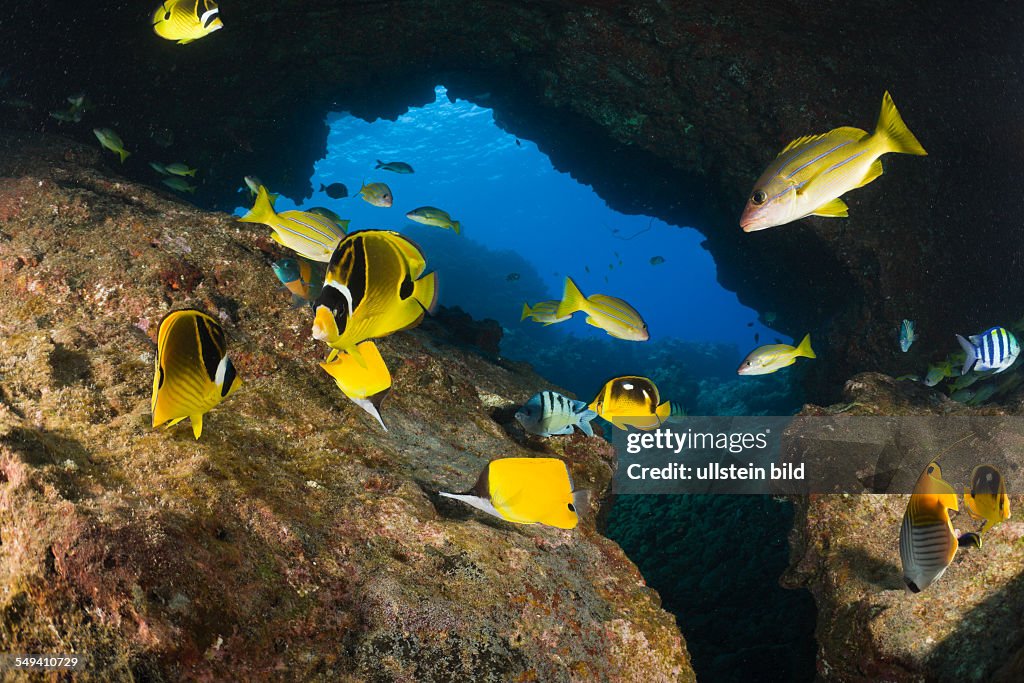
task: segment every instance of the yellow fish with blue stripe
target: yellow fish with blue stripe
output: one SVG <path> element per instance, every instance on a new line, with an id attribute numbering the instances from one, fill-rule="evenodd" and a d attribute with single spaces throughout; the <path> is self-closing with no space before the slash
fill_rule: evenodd
<path id="1" fill-rule="evenodd" d="M 577 526 L 579 513 L 586 503 L 586 492 L 574 492 L 566 463 L 556 458 L 504 458 L 492 461 L 484 468 L 475 485 L 470 491 L 460 494 L 440 492 L 441 496 L 459 500 L 496 517 L 518 524 L 542 524 L 563 529 L 572 529 Z"/>
<path id="2" fill-rule="evenodd" d="M 375 418 L 387 432 L 387 428 L 379 412 L 381 404 L 390 391 L 392 381 L 390 373 L 376 345 L 370 340 L 357 345 L 358 352 L 363 361 L 363 365 L 349 354 L 339 353 L 335 361 L 319 364 L 333 379 L 341 391 L 350 400 Z"/>
<path id="3" fill-rule="evenodd" d="M 367 230 L 353 233 L 341 241 L 330 260 L 322 290 L 315 304 L 315 316 L 312 333 L 314 338 L 324 342 L 333 349 L 328 362 L 339 352 L 351 353 L 361 365 L 365 363 L 357 347 L 363 341 L 380 338 L 417 325 L 437 302 L 436 273 L 425 274 L 426 260 L 418 246 L 398 233 L 390 231 Z"/>
<path id="4" fill-rule="evenodd" d="M 798 138 L 787 146 L 756 182 L 740 219 L 740 226 L 747 233 L 790 223 L 810 215 L 829 217 L 846 217 L 849 209 L 840 197 L 849 191 L 864 186 L 883 174 L 880 157 L 888 152 L 923 156 L 927 153 L 906 125 L 896 108 L 890 95 L 886 91 L 874 134 L 852 127 L 841 127 L 824 134 Z"/>
<path id="5" fill-rule="evenodd" d="M 1011 517 L 1010 501 L 1005 489 L 1005 481 L 1000 471 L 992 465 L 979 465 L 972 471 L 970 487 L 964 493 L 964 502 L 971 517 L 985 523 L 979 531 L 963 535 L 959 540 L 963 545 L 967 539 L 980 548 L 983 535 L 992 528 Z"/>
<path id="6" fill-rule="evenodd" d="M 596 294 L 585 297 L 571 278 L 566 277 L 563 296 L 554 314 L 558 318 L 571 315 L 578 311 L 582 311 L 587 314 L 586 323 L 603 330 L 615 338 L 633 341 L 645 341 L 649 339 L 648 326 L 637 311 L 622 299 L 602 294 Z"/>
<path id="7" fill-rule="evenodd" d="M 194 437 L 198 439 L 202 433 L 203 415 L 237 390 L 242 383 L 226 353 L 226 337 L 220 324 L 210 316 L 198 310 L 185 309 L 171 312 L 162 320 L 159 330 L 151 406 L 153 428 L 163 425 L 171 426 L 187 418 L 191 420 Z"/>
<path id="8" fill-rule="evenodd" d="M 958 511 L 957 495 L 954 489 L 944 480 L 938 463 L 932 461 L 921 475 L 909 500 L 900 529 L 899 544 L 904 583 L 910 592 L 917 593 L 925 589 L 941 577 L 953 560 L 958 548 L 958 541 L 949 516 L 949 510 Z"/>
<path id="9" fill-rule="evenodd" d="M 521 322 L 529 318 L 546 326 L 562 322 L 571 319 L 571 314 L 564 315 L 559 317 L 556 312 L 560 301 L 540 301 L 532 307 L 524 301 L 521 319 Z"/>
<path id="10" fill-rule="evenodd" d="M 238 219 L 240 222 L 262 223 L 272 228 L 272 239 L 307 259 L 319 262 L 328 262 L 332 254 L 345 235 L 344 229 L 332 220 L 318 214 L 297 210 L 292 210 L 276 213 L 270 195 L 264 186 L 259 186 L 253 208 L 244 216 Z"/>
<path id="11" fill-rule="evenodd" d="M 166 0 L 153 12 L 152 23 L 154 32 L 163 39 L 176 41 L 180 44 L 186 44 L 204 37 L 222 28 L 223 24 L 220 18 L 218 5 L 211 0 Z"/>

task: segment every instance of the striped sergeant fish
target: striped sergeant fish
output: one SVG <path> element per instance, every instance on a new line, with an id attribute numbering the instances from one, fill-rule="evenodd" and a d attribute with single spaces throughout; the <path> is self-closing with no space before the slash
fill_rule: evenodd
<path id="1" fill-rule="evenodd" d="M 338 224 L 318 214 L 296 210 L 285 211 L 279 214 L 274 211 L 273 202 L 265 187 L 261 185 L 258 189 L 254 207 L 245 215 L 237 220 L 242 222 L 259 223 L 267 225 L 273 229 L 272 239 L 307 259 L 319 262 L 329 262 L 335 249 L 345 236 L 345 232 Z"/>
<path id="2" fill-rule="evenodd" d="M 958 511 L 957 495 L 954 489 L 942 479 L 941 470 L 937 462 L 931 462 L 921 475 L 910 498 L 901 525 L 899 543 L 904 583 L 910 592 L 917 593 L 925 589 L 941 577 L 953 560 L 958 548 L 958 540 L 949 517 L 949 510 Z"/>
<path id="3" fill-rule="evenodd" d="M 650 338 L 647 325 L 638 312 L 626 302 L 618 298 L 597 293 L 586 298 L 571 278 L 566 276 L 564 294 L 555 312 L 557 318 L 571 315 L 578 311 L 582 311 L 588 315 L 586 322 L 605 331 L 611 336 L 624 340 L 637 341 L 645 341 Z"/>
<path id="4" fill-rule="evenodd" d="M 199 439 L 203 426 L 203 415 L 229 396 L 242 385 L 226 352 L 226 338 L 222 327 L 216 320 L 201 311 L 186 309 L 169 313 L 160 323 L 151 406 L 153 427 L 173 425 L 189 417 L 195 437 Z"/>
<path id="5" fill-rule="evenodd" d="M 544 437 L 571 434 L 576 427 L 588 436 L 594 436 L 590 421 L 598 416 L 596 411 L 589 409 L 585 402 L 572 399 L 550 390 L 537 393 L 526 402 L 515 415 L 516 419 L 529 433 Z"/>
<path id="6" fill-rule="evenodd" d="M 1020 344 L 1014 335 L 1003 327 L 994 327 L 978 335 L 974 335 L 966 339 L 960 335 L 955 335 L 966 355 L 961 375 L 965 375 L 972 369 L 978 372 L 993 370 L 998 373 L 1008 369 L 1016 360 L 1020 352 Z"/>
<path id="7" fill-rule="evenodd" d="M 745 233 L 783 225 L 808 216 L 843 217 L 848 216 L 848 207 L 839 197 L 849 191 L 864 186 L 883 174 L 883 169 L 879 157 L 887 153 L 923 155 L 927 153 L 904 123 L 888 92 L 885 92 L 876 129 L 873 134 L 854 127 L 841 127 L 824 134 L 798 138 L 787 146 L 757 181 L 740 219 L 740 225 Z"/>

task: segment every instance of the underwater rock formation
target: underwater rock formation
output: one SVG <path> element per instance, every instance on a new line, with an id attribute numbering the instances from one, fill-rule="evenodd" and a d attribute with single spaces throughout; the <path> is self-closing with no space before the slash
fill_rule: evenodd
<path id="1" fill-rule="evenodd" d="M 453 94 L 495 109 L 502 127 L 538 143 L 557 165 L 595 187 L 617 210 L 648 213 L 704 232 L 723 285 L 759 311 L 778 311 L 780 328 L 797 337 L 812 330 L 820 350 L 837 349 L 809 378 L 817 388 L 838 388 L 853 372 L 874 369 L 902 375 L 893 334 L 902 317 L 917 319 L 922 346 L 1020 317 L 1012 298 L 973 294 L 1003 290 L 1019 256 L 1019 228 L 1013 211 L 999 210 L 1017 191 L 1018 149 L 1012 142 L 1014 92 L 1004 84 L 1023 66 L 1017 39 L 1022 13 L 1019 3 L 1000 3 L 975 13 L 950 0 L 894 6 L 889 1 L 782 3 L 770 11 L 750 0 L 473 2 L 307 2 L 287 9 L 269 0 L 251 0 L 241 7 L 223 9 L 224 30 L 183 47 L 155 38 L 143 13 L 104 2 L 66 22 L 66 9 L 55 4 L 14 3 L 4 18 L 7 85 L 0 97 L 3 118 L 20 127 L 60 129 L 90 143 L 94 124 L 117 128 L 134 155 L 124 166 L 135 177 L 152 178 L 144 160 L 183 159 L 200 168 L 200 202 L 229 208 L 244 174 L 258 173 L 274 190 L 295 198 L 308 196 L 312 163 L 325 152 L 325 113 L 347 111 L 364 118 L 395 117 L 411 105 L 428 103 L 438 82 Z M 885 176 L 851 195 L 849 220 L 814 219 L 757 234 L 743 235 L 736 220 L 754 180 L 787 141 L 845 125 L 871 129 L 887 88 L 930 157 L 883 159 Z M 97 105 L 82 125 L 59 124 L 46 113 L 83 90 Z"/>
<path id="2" fill-rule="evenodd" d="M 613 453 L 605 441 L 576 436 L 541 443 L 525 438 L 510 409 L 549 384 L 523 366 L 498 364 L 466 349 L 467 323 L 452 337 L 439 322 L 380 342 L 395 383 L 382 412 L 390 432 L 348 401 L 316 365 L 324 350 L 309 338 L 310 312 L 292 308 L 268 265 L 282 254 L 265 229 L 192 208 L 169 195 L 101 171 L 98 151 L 56 137 L 3 133 L 0 140 L 0 541 L 0 649 L 6 652 L 81 652 L 104 680 L 285 679 L 347 681 L 693 681 L 689 658 L 674 620 L 617 545 L 601 536 L 593 522 L 609 485 Z M 222 320 L 243 388 L 207 415 L 201 440 L 195 441 L 187 424 L 153 431 L 149 409 L 156 330 L 168 309 L 197 306 Z M 484 517 L 431 492 L 469 489 L 485 462 L 496 456 L 526 455 L 547 450 L 568 461 L 576 486 L 594 491 L 593 508 L 575 531 L 519 526 Z"/>
<path id="3" fill-rule="evenodd" d="M 782 584 L 795 588 L 806 587 L 813 593 L 817 606 L 818 673 L 830 681 L 1019 681 L 1024 679 L 1024 524 L 1018 512 L 1024 508 L 1024 495 L 1010 491 L 1012 518 L 987 533 L 983 548 L 961 548 L 943 577 L 918 595 L 904 590 L 898 544 L 899 528 L 907 503 L 906 495 L 863 494 L 853 495 L 819 495 L 795 499 L 796 517 L 790 538 L 791 562 Z M 822 408 L 808 406 L 800 415 L 911 415 L 974 416 L 1008 414 L 1007 410 L 993 406 L 971 409 L 912 382 L 898 382 L 881 374 L 867 373 L 854 377 L 846 386 L 843 404 Z M 952 522 L 957 529 L 968 523 L 963 510 Z M 1020 395 L 1014 404 L 1011 414 L 1020 415 Z"/>

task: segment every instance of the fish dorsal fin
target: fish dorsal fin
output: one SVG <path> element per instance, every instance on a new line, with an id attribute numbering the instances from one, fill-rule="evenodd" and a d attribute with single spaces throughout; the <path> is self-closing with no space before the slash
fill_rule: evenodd
<path id="1" fill-rule="evenodd" d="M 778 157 L 795 148 L 820 139 L 824 137 L 828 134 L 820 134 L 816 135 L 810 135 L 797 138 L 790 142 L 779 154 Z"/>
<path id="2" fill-rule="evenodd" d="M 848 207 L 841 199 L 837 198 L 817 208 L 810 215 L 834 218 L 837 217 L 848 217 Z"/>

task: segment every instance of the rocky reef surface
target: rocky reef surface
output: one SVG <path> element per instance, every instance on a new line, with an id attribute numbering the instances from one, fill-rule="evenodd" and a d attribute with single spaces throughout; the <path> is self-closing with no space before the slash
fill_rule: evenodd
<path id="1" fill-rule="evenodd" d="M 848 495 L 818 495 L 795 499 L 796 515 L 790 536 L 791 562 L 782 584 L 792 588 L 807 587 L 817 603 L 818 674 L 830 681 L 1024 681 L 1024 495 L 1010 489 L 1012 518 L 988 532 L 982 548 L 961 548 L 943 577 L 923 592 L 913 595 L 904 590 L 898 544 L 899 528 L 908 499 L 906 495 L 870 494 Z M 844 389 L 844 403 L 825 408 L 806 406 L 799 419 L 820 416 L 958 416 L 977 419 L 989 415 L 1020 415 L 1024 393 L 1009 397 L 1003 407 L 968 408 L 916 383 L 896 381 L 878 373 L 864 373 L 851 379 Z M 1018 452 L 1008 454 L 1017 461 L 1008 465 L 1019 478 L 1024 456 Z M 962 506 L 960 514 L 952 523 L 964 532 L 970 523 Z M 941 448 L 917 464 L 919 472 L 930 458 L 941 457 Z"/>
<path id="2" fill-rule="evenodd" d="M 282 253 L 263 227 L 238 224 L 231 216 L 199 210 L 162 192 L 104 172 L 97 150 L 47 135 L 1 134 L 0 156 L 0 651 L 86 653 L 92 680 L 172 680 L 561 681 L 693 681 L 687 650 L 674 620 L 622 551 L 594 528 L 613 467 L 614 452 L 604 441 L 576 436 L 541 443 L 525 436 L 512 418 L 513 407 L 549 384 L 524 366 L 496 361 L 466 345 L 494 346 L 494 328 L 476 329 L 457 312 L 388 338 L 380 344 L 395 380 L 383 410 L 389 433 L 347 400 L 316 364 L 324 352 L 309 337 L 310 313 L 291 308 L 268 264 Z M 202 308 L 222 320 L 244 387 L 207 415 L 202 439 L 195 441 L 187 425 L 152 430 L 149 406 L 157 326 L 167 310 L 189 306 Z M 466 490 L 490 458 L 550 452 L 568 461 L 576 485 L 594 492 L 592 508 L 575 531 L 509 525 L 435 496 L 437 490 Z"/>
<path id="3" fill-rule="evenodd" d="M 1020 223 L 1006 206 L 1021 184 L 1014 84 L 1024 67 L 1019 35 L 1024 19 L 1020 3 L 997 3 L 978 13 L 953 0 L 913 3 L 783 0 L 770 11 L 752 0 L 562 0 L 469 2 L 313 0 L 288 8 L 270 0 L 251 0 L 242 8 L 222 7 L 225 29 L 193 44 L 178 47 L 151 34 L 147 13 L 104 2 L 70 20 L 65 8 L 55 3 L 13 3 L 2 25 L 7 52 L 0 120 L 25 128 L 59 130 L 91 143 L 93 126 L 113 126 L 133 152 L 124 169 L 135 178 L 151 177 L 145 161 L 179 159 L 200 168 L 198 201 L 207 206 L 230 207 L 244 174 L 258 174 L 272 189 L 297 199 L 308 195 L 312 164 L 324 155 L 329 111 L 394 119 L 409 106 L 431 102 L 435 85 L 494 110 L 501 126 L 538 144 L 557 166 L 591 185 L 617 210 L 645 213 L 703 231 L 724 285 L 757 311 L 777 311 L 779 328 L 796 337 L 812 331 L 819 354 L 839 349 L 807 379 L 824 395 L 858 371 L 880 370 L 896 376 L 907 372 L 893 340 L 901 318 L 917 319 L 921 348 L 950 343 L 952 331 L 973 332 L 1017 319 L 1021 312 L 1013 297 L 975 295 L 1005 290 L 1005 274 L 1020 269 Z M 842 126 L 873 127 L 884 90 L 890 90 L 911 129 L 930 153 L 925 159 L 886 155 L 881 179 L 849 195 L 849 220 L 812 219 L 761 233 L 743 235 L 736 221 L 754 181 L 781 148 L 792 139 Z M 65 105 L 64 97 L 85 91 L 95 106 L 79 125 L 60 124 L 47 113 Z M 923 367 L 926 360 L 917 348 L 909 355 Z"/>

